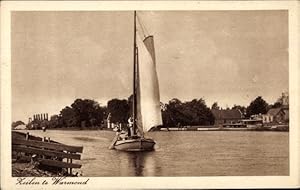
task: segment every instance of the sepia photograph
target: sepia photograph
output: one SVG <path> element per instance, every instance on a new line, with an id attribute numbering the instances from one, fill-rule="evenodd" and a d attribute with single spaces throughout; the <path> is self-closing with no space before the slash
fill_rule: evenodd
<path id="1" fill-rule="evenodd" d="M 96 177 L 157 177 L 233 177 L 278 176 L 287 177 L 291 175 L 291 134 L 292 129 L 290 108 L 291 98 L 291 90 L 289 18 L 289 9 L 229 10 L 149 10 L 135 8 L 126 10 L 11 10 L 10 15 L 10 79 L 11 105 L 10 126 L 1 126 L 9 129 L 10 147 L 8 158 L 10 172 L 16 186 L 40 184 L 39 178 L 48 177 L 52 185 L 86 185 Z"/>
<path id="2" fill-rule="evenodd" d="M 50 175 L 73 175 L 77 174 L 87 176 L 186 176 L 289 175 L 289 145 L 288 58 L 288 11 L 132 11 L 64 12 L 12 12 L 12 144 L 13 176 L 32 175 L 44 175 L 34 170 L 32 165 L 17 162 L 28 156 L 28 160 L 50 169 L 55 168 L 58 172 Z"/>

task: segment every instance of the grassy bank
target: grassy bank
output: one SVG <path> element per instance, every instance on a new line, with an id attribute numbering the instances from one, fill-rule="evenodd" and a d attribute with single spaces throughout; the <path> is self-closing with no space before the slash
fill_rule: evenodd
<path id="1" fill-rule="evenodd" d="M 15 177 L 48 177 L 61 176 L 65 176 L 61 173 L 55 173 L 43 170 L 38 168 L 37 164 L 27 163 L 13 162 L 12 165 L 12 176 Z"/>

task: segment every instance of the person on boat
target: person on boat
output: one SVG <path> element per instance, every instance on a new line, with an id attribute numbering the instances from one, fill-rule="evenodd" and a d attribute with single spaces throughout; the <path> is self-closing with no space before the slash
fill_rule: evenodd
<path id="1" fill-rule="evenodd" d="M 118 125 L 115 129 L 116 129 L 115 132 L 116 130 L 116 135 L 119 139 L 120 138 L 121 130 Z"/>
<path id="2" fill-rule="evenodd" d="M 118 125 L 117 128 L 116 135 L 119 140 L 123 140 L 126 139 L 127 135 L 126 131 L 125 131 L 121 128 L 122 127 Z"/>
<path id="3" fill-rule="evenodd" d="M 121 135 L 120 137 L 121 133 L 121 128 L 118 126 L 116 127 L 112 130 L 116 131 L 116 134 L 113 140 L 113 141 L 109 147 L 109 149 L 114 149 L 114 147 L 115 143 L 119 140 L 122 140 Z"/>
<path id="4" fill-rule="evenodd" d="M 128 136 L 131 136 L 133 128 L 133 119 L 131 116 L 128 120 Z"/>

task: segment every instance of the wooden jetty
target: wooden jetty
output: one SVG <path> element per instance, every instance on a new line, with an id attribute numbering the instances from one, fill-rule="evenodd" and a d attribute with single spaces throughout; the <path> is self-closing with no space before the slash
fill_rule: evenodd
<path id="1" fill-rule="evenodd" d="M 55 168 L 59 169 L 66 168 L 68 172 L 68 174 L 72 175 L 72 168 L 81 168 L 81 164 L 73 163 L 73 160 L 80 160 L 81 155 L 79 154 L 83 152 L 83 146 L 71 146 L 56 142 L 57 141 L 50 140 L 50 138 L 44 138 L 33 136 L 28 133 L 24 133 L 13 131 L 12 134 L 12 151 L 19 155 L 21 154 L 23 158 L 25 156 L 28 161 L 32 161 L 39 162 L 43 166 Z"/>

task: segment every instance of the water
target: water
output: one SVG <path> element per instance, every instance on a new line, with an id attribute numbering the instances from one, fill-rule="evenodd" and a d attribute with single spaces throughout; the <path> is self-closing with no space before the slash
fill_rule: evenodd
<path id="1" fill-rule="evenodd" d="M 289 175 L 289 132 L 265 132 L 243 131 L 203 131 L 199 132 L 195 131 L 153 132 L 149 135 L 156 140 L 155 151 L 149 152 L 137 152 L 133 153 L 110 150 L 108 148 L 114 136 L 114 132 L 106 131 L 77 131 L 47 130 L 46 132 L 38 131 L 29 131 L 30 134 L 49 137 L 53 140 L 70 145 L 84 146 L 82 157 L 78 162 L 82 164 L 81 173 L 85 176 L 93 177 L 102 176 L 244 176 Z"/>

